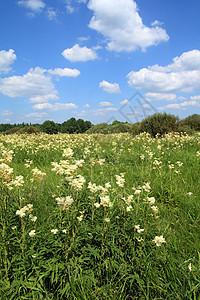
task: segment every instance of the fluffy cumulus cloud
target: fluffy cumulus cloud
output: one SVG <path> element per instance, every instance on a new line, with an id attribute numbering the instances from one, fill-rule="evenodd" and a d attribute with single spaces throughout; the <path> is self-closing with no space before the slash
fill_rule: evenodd
<path id="1" fill-rule="evenodd" d="M 31 119 L 29 118 L 36 120 L 34 121 L 39 121 L 47 116 L 47 113 L 46 112 L 42 112 L 38 113 L 39 112 L 33 112 L 35 113 L 26 114 L 25 117 L 29 119 Z"/>
<path id="2" fill-rule="evenodd" d="M 125 99 L 119 103 L 122 105 L 126 105 L 130 103 L 129 100 Z"/>
<path id="3" fill-rule="evenodd" d="M 22 76 L 13 76 L 6 78 L 1 79 L 0 82 L 0 92 L 5 95 L 13 98 L 16 97 L 32 97 L 43 96 L 51 94 L 56 96 L 58 92 L 56 90 L 50 76 L 46 74 L 46 70 L 39 67 L 35 67 L 37 68 L 31 68 L 27 73 Z"/>
<path id="4" fill-rule="evenodd" d="M 183 92 L 188 93 L 196 91 L 200 89 L 200 50 L 190 50 L 192 51 L 185 52 L 180 56 L 175 57 L 172 63 L 166 66 L 161 66 L 157 65 L 149 66 L 148 68 L 144 68 L 136 72 L 132 70 L 127 76 L 129 85 L 132 87 L 143 90 L 150 93 L 168 93 Z"/>
<path id="5" fill-rule="evenodd" d="M 53 70 L 49 69 L 51 70 L 48 70 L 49 74 L 53 75 L 57 75 L 61 77 L 76 77 L 80 75 L 80 71 L 76 69 L 64 68 L 65 69 L 57 68 Z"/>
<path id="6" fill-rule="evenodd" d="M 115 105 L 113 103 L 106 101 L 102 101 L 104 102 L 100 102 L 99 105 L 103 107 L 107 107 Z"/>
<path id="7" fill-rule="evenodd" d="M 145 94 L 145 99 L 148 101 L 175 101 L 177 98 L 176 94 L 168 93 L 170 94 L 166 93 L 167 94 L 163 93 L 149 93 L 151 92 Z"/>
<path id="8" fill-rule="evenodd" d="M 88 8 L 93 11 L 94 14 L 89 24 L 89 27 L 103 34 L 107 41 L 107 48 L 118 52 L 125 51 L 130 52 L 135 50 L 139 47 L 143 50 L 150 46 L 155 45 L 163 41 L 167 41 L 169 37 L 164 29 L 160 27 L 158 23 L 153 27 L 149 27 L 143 24 L 142 20 L 138 12 L 138 9 L 135 1 L 131 0 L 90 0 L 88 4 Z"/>
<path id="9" fill-rule="evenodd" d="M 15 61 L 17 57 L 16 56 L 13 49 L 9 49 L 8 51 L 4 50 L 1 50 L 0 53 L 0 73 L 6 73 L 10 71 L 11 69 L 10 65 Z"/>
<path id="10" fill-rule="evenodd" d="M 180 103 L 167 104 L 169 105 L 162 106 L 158 108 L 159 110 L 174 109 L 180 109 L 185 110 L 190 107 L 200 107 L 200 101 L 192 100 L 187 100 L 189 101 L 185 101 Z"/>
<path id="11" fill-rule="evenodd" d="M 42 104 L 37 104 L 33 105 L 32 109 L 33 108 L 35 110 L 47 110 L 52 111 L 67 110 L 74 109 L 78 108 L 76 104 L 72 103 L 57 103 L 53 104 L 47 103 L 40 103 Z"/>
<path id="12" fill-rule="evenodd" d="M 72 48 L 68 48 L 63 51 L 62 54 L 64 57 L 66 59 L 72 62 L 78 62 L 76 61 L 85 62 L 90 60 L 94 60 L 98 58 L 96 51 L 90 48 L 85 47 L 87 46 L 81 47 L 77 44 L 75 44 Z"/>
<path id="13" fill-rule="evenodd" d="M 60 98 L 55 94 L 45 94 L 47 95 L 33 97 L 29 98 L 29 102 L 32 103 L 42 103 L 47 102 L 51 100 L 57 100 Z"/>
<path id="14" fill-rule="evenodd" d="M 83 107 L 88 108 L 90 108 L 90 105 L 89 104 L 85 104 L 84 106 L 83 104 Z"/>
<path id="15" fill-rule="evenodd" d="M 121 92 L 120 89 L 119 84 L 115 83 L 110 83 L 104 80 L 103 81 L 99 83 L 99 87 L 103 89 L 104 91 L 112 94 L 116 94 Z"/>
<path id="16" fill-rule="evenodd" d="M 76 69 L 65 68 L 63 69 L 59 68 L 47 70 L 38 67 L 34 68 L 31 68 L 27 73 L 22 76 L 13 76 L 1 79 L 0 80 L 0 93 L 1 93 L 12 98 L 19 97 L 29 97 L 29 103 L 42 103 L 47 102 L 50 100 L 59 100 L 57 89 L 56 91 L 53 81 L 52 83 L 53 75 L 60 77 L 76 77 L 80 75 L 80 71 Z"/>
<path id="17" fill-rule="evenodd" d="M 34 12 L 41 12 L 44 7 L 45 7 L 45 3 L 41 0 L 22 0 L 18 1 L 18 4 L 27 8 L 28 9 L 32 10 Z"/>

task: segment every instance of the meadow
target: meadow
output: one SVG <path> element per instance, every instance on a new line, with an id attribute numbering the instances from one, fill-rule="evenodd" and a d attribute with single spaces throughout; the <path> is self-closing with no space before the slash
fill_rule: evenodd
<path id="1" fill-rule="evenodd" d="M 93 135 L 81 134 L 64 134 L 50 135 L 44 134 L 30 135 L 26 134 L 0 135 L 0 268 L 0 299 L 87 299 L 200 299 L 200 143 L 200 135 L 197 133 L 191 136 L 184 133 L 172 133 L 154 138 L 145 133 L 135 136 L 128 134 Z"/>

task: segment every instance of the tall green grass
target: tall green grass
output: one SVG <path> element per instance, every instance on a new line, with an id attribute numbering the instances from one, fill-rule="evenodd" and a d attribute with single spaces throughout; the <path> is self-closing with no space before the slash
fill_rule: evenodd
<path id="1" fill-rule="evenodd" d="M 67 135 L 63 134 L 48 136 L 42 133 L 36 136 L 22 135 L 0 136 L 0 175 L 1 179 L 0 220 L 0 299 L 7 299 L 181 299 L 200 299 L 200 248 L 199 244 L 200 232 L 200 199 L 199 195 L 200 185 L 200 137 L 175 134 L 153 139 L 146 134 L 133 137 L 127 134 L 109 135 Z M 158 247 L 154 239 L 163 236 L 163 242 Z M 62 204 L 69 196 L 74 199 L 72 203 Z M 23 176 L 24 183 L 20 183 L 19 175 Z M 121 177 L 121 185 L 117 179 L 116 174 Z M 90 188 L 90 182 L 97 187 Z M 38 217 L 36 221 L 32 221 L 34 216 Z M 14 169 L 10 174 L 9 167 Z M 35 176 L 33 171 L 36 167 Z"/>

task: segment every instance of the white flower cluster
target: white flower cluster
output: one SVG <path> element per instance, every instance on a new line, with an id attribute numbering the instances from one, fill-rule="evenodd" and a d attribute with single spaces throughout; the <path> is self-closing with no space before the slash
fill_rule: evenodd
<path id="1" fill-rule="evenodd" d="M 153 241 L 155 242 L 157 246 L 160 246 L 164 243 L 166 243 L 165 238 L 164 239 L 162 235 L 160 236 L 156 236 Z"/>
<path id="2" fill-rule="evenodd" d="M 26 160 L 25 166 L 26 168 L 30 168 L 31 166 L 31 164 L 33 164 L 32 160 Z"/>
<path id="3" fill-rule="evenodd" d="M 34 237 L 36 233 L 36 230 L 31 230 L 29 233 L 29 235 L 30 237 Z"/>
<path id="4" fill-rule="evenodd" d="M 80 223 L 83 219 L 84 213 L 84 212 L 85 211 L 80 211 L 80 216 L 78 217 L 77 218 Z"/>
<path id="5" fill-rule="evenodd" d="M 9 167 L 6 163 L 1 163 L 0 166 L 0 177 L 7 181 L 11 180 L 11 177 L 13 172 L 13 168 Z"/>
<path id="6" fill-rule="evenodd" d="M 88 188 L 91 192 L 91 193 L 95 194 L 96 193 L 100 190 L 101 190 L 100 186 L 98 186 L 94 183 L 93 185 L 90 181 L 88 184 Z"/>
<path id="7" fill-rule="evenodd" d="M 98 162 L 100 166 L 103 166 L 104 162 L 105 164 L 105 159 L 99 159 Z"/>
<path id="8" fill-rule="evenodd" d="M 26 212 L 31 212 L 32 210 L 33 205 L 31 204 L 27 204 L 29 205 L 25 206 L 19 210 L 16 211 L 16 215 L 19 215 L 22 219 L 26 214 Z"/>
<path id="9" fill-rule="evenodd" d="M 37 218 L 37 216 L 32 216 L 34 215 L 30 214 L 29 217 L 30 218 L 32 222 L 36 222 Z"/>
<path id="10" fill-rule="evenodd" d="M 116 182 L 118 186 L 122 188 L 123 187 L 124 187 L 125 180 L 124 177 L 124 173 L 120 173 L 120 175 L 115 175 L 116 177 Z"/>
<path id="11" fill-rule="evenodd" d="M 151 188 L 149 183 L 147 182 L 145 183 L 144 184 L 142 187 L 146 192 L 150 192 Z"/>
<path id="12" fill-rule="evenodd" d="M 63 153 L 63 157 L 65 157 L 69 159 L 74 155 L 72 154 L 74 154 L 72 149 L 70 148 L 66 148 L 68 149 L 64 149 Z"/>
<path id="13" fill-rule="evenodd" d="M 14 154 L 13 150 L 8 150 L 10 151 L 3 150 L 2 153 L 3 158 L 1 160 L 0 158 L 0 162 L 2 162 L 8 164 L 12 161 L 13 157 L 13 152 Z"/>
<path id="14" fill-rule="evenodd" d="M 141 229 L 140 226 L 140 225 L 135 225 L 135 228 L 139 234 L 145 231 L 143 230 L 145 229 Z"/>
<path id="15" fill-rule="evenodd" d="M 86 180 L 85 179 L 82 175 L 78 175 L 76 178 L 72 179 L 69 179 L 68 177 L 69 182 L 69 186 L 70 185 L 75 189 L 78 191 L 81 190 Z"/>
<path id="16" fill-rule="evenodd" d="M 108 195 L 107 195 L 101 194 L 103 195 L 100 195 L 101 202 L 99 203 L 104 207 L 112 207 L 113 205 L 111 201 L 110 203 L 110 199 Z"/>
<path id="17" fill-rule="evenodd" d="M 61 197 L 56 198 L 57 204 L 59 207 L 60 205 L 63 210 L 68 210 L 73 202 L 73 198 L 70 196 L 66 196 L 68 197 L 64 197 L 60 198 Z"/>
<path id="18" fill-rule="evenodd" d="M 154 213 L 156 218 L 158 218 L 158 215 L 157 215 L 159 211 L 157 206 L 153 205 L 155 204 L 155 198 L 153 197 L 147 197 L 147 202 L 151 205 L 151 209 L 152 209 Z"/>
<path id="19" fill-rule="evenodd" d="M 24 182 L 23 178 L 24 179 L 25 178 L 21 175 L 20 175 L 16 177 L 14 181 L 12 181 L 12 185 L 15 185 L 13 186 L 18 187 L 23 186 Z"/>
<path id="20" fill-rule="evenodd" d="M 40 179 L 38 180 L 42 180 L 46 175 L 47 174 L 41 171 L 36 167 L 37 168 L 32 169 L 33 175 L 34 177 Z"/>

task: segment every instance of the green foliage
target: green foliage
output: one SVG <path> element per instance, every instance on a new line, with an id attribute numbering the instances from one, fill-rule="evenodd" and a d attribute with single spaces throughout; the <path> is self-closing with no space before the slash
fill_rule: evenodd
<path id="1" fill-rule="evenodd" d="M 93 126 L 88 130 L 85 132 L 88 134 L 98 133 L 107 134 L 109 130 L 108 131 L 109 125 L 106 123 L 100 123 L 98 124 Z"/>
<path id="2" fill-rule="evenodd" d="M 124 133 L 131 132 L 133 127 L 133 125 L 129 123 L 123 123 L 116 120 L 111 124 L 103 123 L 101 123 L 91 127 L 86 133 L 91 134 L 98 133 L 105 134 L 120 133 Z"/>
<path id="3" fill-rule="evenodd" d="M 140 129 L 141 132 L 146 132 L 150 134 L 154 137 L 158 134 L 161 135 L 166 134 L 164 133 L 174 132 L 178 131 L 179 123 L 178 124 L 179 118 L 173 115 L 165 113 L 161 114 L 162 113 L 156 113 L 146 118 L 141 122 Z"/>
<path id="4" fill-rule="evenodd" d="M 181 125 L 190 127 L 192 129 L 196 131 L 200 131 L 200 115 L 198 114 L 194 114 L 192 115 L 191 115 L 182 120 L 181 121 Z"/>
<path id="5" fill-rule="evenodd" d="M 53 122 L 55 121 L 50 121 L 48 120 L 44 122 L 41 126 L 42 131 L 49 134 L 56 134 L 58 133 L 58 129 L 55 123 Z"/>

